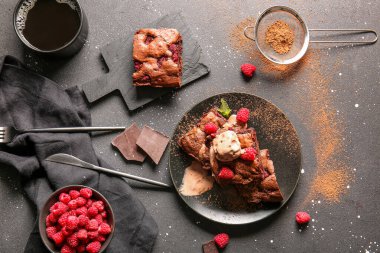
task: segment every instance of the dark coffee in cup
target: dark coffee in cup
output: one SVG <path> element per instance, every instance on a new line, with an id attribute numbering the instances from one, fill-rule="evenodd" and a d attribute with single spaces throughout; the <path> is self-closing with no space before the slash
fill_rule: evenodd
<path id="1" fill-rule="evenodd" d="M 70 51 L 70 53 L 74 53 L 80 49 L 83 45 L 88 31 L 87 22 L 81 9 L 77 1 L 73 0 L 25 0 L 20 2 L 15 12 L 15 29 L 21 40 L 30 48 L 43 53 L 60 53 L 63 51 Z M 77 39 L 81 39 L 80 44 Z M 86 27 L 83 26 L 84 21 Z M 72 44 L 74 44 L 74 49 Z M 66 50 L 71 48 L 71 50 Z"/>

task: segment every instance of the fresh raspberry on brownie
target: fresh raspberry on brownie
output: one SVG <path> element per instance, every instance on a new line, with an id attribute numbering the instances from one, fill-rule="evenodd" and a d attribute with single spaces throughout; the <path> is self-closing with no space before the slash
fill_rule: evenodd
<path id="1" fill-rule="evenodd" d="M 168 87 L 180 87 L 181 83 L 182 69 L 182 38 L 180 34 L 176 29 L 163 28 L 161 29 L 139 29 L 134 36 L 133 45 L 133 55 L 135 72 L 133 74 L 133 82 L 135 86 Z"/>

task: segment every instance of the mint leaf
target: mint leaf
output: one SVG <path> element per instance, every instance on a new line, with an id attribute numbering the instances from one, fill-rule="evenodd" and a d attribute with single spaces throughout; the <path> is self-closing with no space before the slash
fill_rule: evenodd
<path id="1" fill-rule="evenodd" d="M 218 111 L 223 117 L 228 118 L 230 116 L 231 112 L 231 110 L 226 101 L 222 98 L 221 101 L 221 105 L 219 109 L 218 107 Z"/>

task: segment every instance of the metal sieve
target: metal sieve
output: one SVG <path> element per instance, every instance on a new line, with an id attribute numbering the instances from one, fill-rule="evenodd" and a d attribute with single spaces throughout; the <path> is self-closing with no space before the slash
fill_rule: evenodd
<path id="1" fill-rule="evenodd" d="M 366 29 L 309 29 L 304 21 L 296 11 L 286 6 L 274 6 L 265 10 L 259 17 L 255 25 L 256 26 L 248 26 L 244 28 L 244 35 L 249 39 L 255 41 L 258 49 L 266 58 L 275 63 L 280 64 L 290 64 L 296 62 L 302 58 L 306 52 L 310 43 L 332 43 L 367 44 L 371 44 L 376 42 L 378 37 L 376 32 L 374 30 Z M 281 20 L 288 24 L 289 26 L 294 32 L 295 37 L 290 51 L 285 54 L 280 54 L 274 51 L 269 44 L 266 43 L 265 36 L 267 28 L 278 20 Z M 376 37 L 372 40 L 316 40 L 310 41 L 309 35 L 311 31 L 334 32 L 343 32 L 366 33 L 373 33 Z M 253 28 L 253 38 L 247 34 L 247 30 Z"/>

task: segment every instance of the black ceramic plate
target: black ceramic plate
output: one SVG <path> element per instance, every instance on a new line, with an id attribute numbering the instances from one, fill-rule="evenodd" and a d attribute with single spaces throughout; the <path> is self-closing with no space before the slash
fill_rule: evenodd
<path id="1" fill-rule="evenodd" d="M 298 136 L 294 127 L 281 110 L 271 103 L 264 99 L 253 95 L 241 93 L 229 93 L 213 96 L 199 103 L 186 113 L 176 127 L 170 147 L 170 171 L 172 179 L 178 193 L 188 206 L 196 212 L 204 217 L 219 223 L 235 225 L 252 223 L 263 219 L 273 214 L 281 208 L 289 199 L 293 193 L 297 185 L 301 168 L 301 148 Z M 266 206 L 256 210 L 243 208 L 241 209 L 232 208 L 223 201 L 225 194 L 216 183 L 212 190 L 199 196 L 193 197 L 184 196 L 179 193 L 179 188 L 181 184 L 185 169 L 191 164 L 192 159 L 180 149 L 177 143 L 179 137 L 195 125 L 204 112 L 206 112 L 213 107 L 219 107 L 221 98 L 225 99 L 235 114 L 240 107 L 247 107 L 253 114 L 247 125 L 254 127 L 256 131 L 261 149 L 268 148 L 275 167 L 276 175 L 284 199 L 279 205 L 273 206 Z"/>

